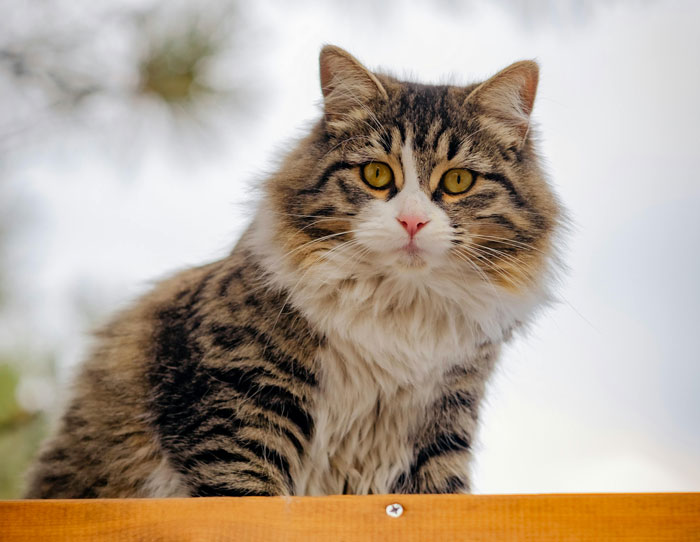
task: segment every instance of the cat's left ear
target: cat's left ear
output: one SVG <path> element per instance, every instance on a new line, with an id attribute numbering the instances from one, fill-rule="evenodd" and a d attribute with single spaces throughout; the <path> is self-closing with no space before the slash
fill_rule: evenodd
<path id="1" fill-rule="evenodd" d="M 530 117 L 533 107 L 536 94 L 539 76 L 539 67 L 536 62 L 528 60 L 514 63 L 475 88 L 468 96 L 465 103 L 476 105 L 485 118 L 486 123 L 496 122 L 497 128 L 509 130 L 515 136 L 520 146 L 525 141 L 530 125 Z"/>
<path id="2" fill-rule="evenodd" d="M 387 92 L 375 75 L 364 67 L 358 60 L 341 48 L 327 44 L 321 51 L 319 60 L 321 88 L 324 98 L 324 107 L 327 119 L 332 121 L 348 116 L 352 110 L 359 108 L 365 103 L 378 96 L 387 98 Z"/>

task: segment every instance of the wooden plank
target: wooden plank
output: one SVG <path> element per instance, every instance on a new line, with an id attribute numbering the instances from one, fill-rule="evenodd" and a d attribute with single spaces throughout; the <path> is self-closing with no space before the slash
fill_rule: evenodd
<path id="1" fill-rule="evenodd" d="M 439 540 L 545 542 L 700 541 L 700 493 L 679 494 L 519 495 L 468 496 L 450 495 L 393 495 L 309 497 L 159 499 L 20 501 L 0 501 L 0 541 L 5 542 L 103 541 L 107 542 L 146 541 L 188 541 L 193 540 L 251 542 L 282 540 L 289 542 L 338 541 L 351 542 L 371 540 L 405 542 Z M 400 503 L 405 511 L 399 518 L 389 517 L 385 508 L 392 503 Z"/>

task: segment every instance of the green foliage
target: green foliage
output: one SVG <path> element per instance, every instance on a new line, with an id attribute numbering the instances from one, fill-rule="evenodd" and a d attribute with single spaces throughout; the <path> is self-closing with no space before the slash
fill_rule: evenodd
<path id="1" fill-rule="evenodd" d="M 165 102 L 170 104 L 186 102 L 196 100 L 203 93 L 209 93 L 214 92 L 202 82 L 201 69 L 202 63 L 216 52 L 216 45 L 209 36 L 201 32 L 195 32 L 193 29 L 180 35 L 168 36 L 160 42 L 156 41 L 152 42 L 148 51 L 141 63 L 141 89 L 146 92 L 150 92 L 158 96 Z"/>
<path id="2" fill-rule="evenodd" d="M 34 456 L 42 439 L 45 435 L 47 427 L 45 418 L 42 414 L 26 412 L 16 400 L 16 393 L 20 378 L 17 370 L 9 364 L 0 364 L 0 499 L 20 498 L 22 489 L 23 478 L 31 460 Z"/>

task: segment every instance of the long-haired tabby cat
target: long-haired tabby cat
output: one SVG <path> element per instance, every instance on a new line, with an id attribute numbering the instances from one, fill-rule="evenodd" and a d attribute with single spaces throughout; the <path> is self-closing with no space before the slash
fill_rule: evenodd
<path id="1" fill-rule="evenodd" d="M 546 301 L 561 211 L 540 167 L 529 122 L 538 80 L 538 66 L 529 60 L 515 63 L 484 82 L 463 87 L 416 84 L 369 71 L 344 50 L 327 45 L 319 57 L 325 113 L 274 174 L 264 181 L 264 195 L 254 220 L 232 253 L 222 260 L 174 275 L 118 317 L 99 334 L 99 344 L 77 378 L 72 398 L 56 432 L 43 449 L 31 475 L 27 497 L 42 498 L 293 495 L 468 492 L 470 460 L 480 401 L 502 344 Z"/>

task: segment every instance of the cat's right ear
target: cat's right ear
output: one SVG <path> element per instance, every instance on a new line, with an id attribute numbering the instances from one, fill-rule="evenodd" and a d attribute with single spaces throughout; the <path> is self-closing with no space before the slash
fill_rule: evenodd
<path id="1" fill-rule="evenodd" d="M 327 120 L 331 121 L 340 120 L 349 116 L 353 110 L 360 108 L 367 102 L 378 96 L 387 98 L 387 92 L 375 75 L 364 67 L 361 63 L 346 51 L 336 46 L 327 45 L 322 48 L 319 59 L 321 87 L 324 99 L 324 108 Z"/>
<path id="2" fill-rule="evenodd" d="M 481 120 L 483 125 L 494 124 L 502 130 L 504 129 L 513 134 L 518 147 L 522 145 L 528 133 L 530 126 L 530 117 L 533 107 L 537 89 L 539 76 L 539 68 L 537 62 L 527 60 L 514 63 L 475 88 L 467 98 L 466 103 L 477 105 L 486 116 Z"/>

